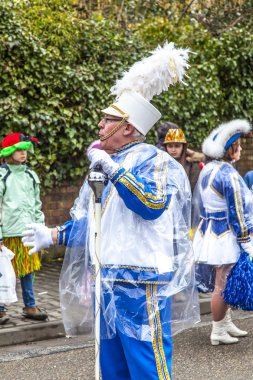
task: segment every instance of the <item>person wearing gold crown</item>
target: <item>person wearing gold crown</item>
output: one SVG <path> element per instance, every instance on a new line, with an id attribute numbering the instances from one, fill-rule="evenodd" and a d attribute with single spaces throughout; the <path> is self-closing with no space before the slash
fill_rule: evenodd
<path id="1" fill-rule="evenodd" d="M 102 193 L 101 250 L 101 354 L 100 358 L 102 379 L 107 380 L 154 379 L 171 379 L 172 343 L 172 334 L 199 321 L 199 306 L 194 284 L 194 261 L 189 234 L 191 194 L 187 178 L 183 169 L 176 161 L 167 154 L 144 142 L 146 135 L 162 115 L 150 102 L 154 94 L 159 94 L 177 81 L 181 81 L 187 64 L 188 51 L 174 48 L 174 44 L 167 44 L 159 47 L 148 57 L 132 66 L 111 90 L 117 97 L 115 102 L 102 111 L 103 117 L 99 124 L 100 149 L 91 148 L 88 153 L 92 168 L 99 163 L 110 179 Z M 31 225 L 24 235 L 23 241 L 29 246 L 33 246 L 32 253 L 53 243 L 67 244 L 67 248 L 60 280 L 60 293 L 62 312 L 66 333 L 72 335 L 82 332 L 93 317 L 92 297 L 93 281 L 92 267 L 95 251 L 94 200 L 91 189 L 86 181 L 80 191 L 79 197 L 71 210 L 72 220 L 57 229 L 49 229 L 44 226 Z M 185 302 L 173 305 L 173 296 L 183 290 L 187 295 Z"/>
<path id="2" fill-rule="evenodd" d="M 238 161 L 242 150 L 240 140 L 241 134 L 250 132 L 251 127 L 248 121 L 243 119 L 238 119 L 222 124 L 211 132 L 204 142 L 202 148 L 209 161 L 202 171 L 194 195 L 193 204 L 197 218 L 197 231 L 194 237 L 193 246 L 197 262 L 207 264 L 213 267 L 215 271 L 215 280 L 211 303 L 213 322 L 210 340 L 212 345 L 237 343 L 239 338 L 247 335 L 247 331 L 242 331 L 233 324 L 231 317 L 231 312 L 223 297 L 228 275 L 234 265 L 238 261 L 241 251 L 246 252 L 252 259 L 253 255 L 253 245 L 251 235 L 253 231 L 253 206 L 252 195 L 242 178 L 233 166 L 234 162 Z"/>
<path id="3" fill-rule="evenodd" d="M 182 129 L 175 124 L 170 122 L 166 122 L 159 127 L 161 131 L 167 130 L 165 137 L 163 139 L 162 144 L 167 152 L 181 164 L 184 168 L 189 179 L 191 187 L 192 193 L 199 177 L 200 172 L 204 165 L 203 161 L 205 160 L 204 154 L 189 149 L 185 135 Z"/>

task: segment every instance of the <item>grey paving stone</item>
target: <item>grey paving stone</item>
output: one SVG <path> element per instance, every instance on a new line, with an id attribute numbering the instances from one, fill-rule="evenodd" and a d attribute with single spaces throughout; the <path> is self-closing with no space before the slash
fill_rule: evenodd
<path id="1" fill-rule="evenodd" d="M 0 347 L 13 344 L 22 343 L 51 338 L 55 338 L 60 336 L 64 336 L 64 332 L 61 315 L 59 297 L 59 278 L 62 264 L 60 261 L 45 263 L 40 271 L 36 273 L 34 285 L 35 291 L 36 302 L 39 307 L 46 309 L 50 320 L 43 322 L 22 318 L 22 312 L 23 304 L 19 280 L 17 278 L 17 288 L 18 302 L 10 306 L 8 309 L 9 322 L 4 325 L 0 325 Z M 204 313 L 209 312 L 210 306 L 210 297 L 201 301 L 201 308 Z"/>
<path id="2" fill-rule="evenodd" d="M 9 344 L 19 343 L 23 341 L 30 341 L 38 339 L 46 339 L 54 334 L 53 331 L 55 331 L 55 336 L 58 336 L 64 333 L 62 323 L 59 299 L 59 278 L 61 267 L 61 262 L 45 263 L 41 270 L 36 273 L 34 284 L 35 296 L 37 305 L 47 311 L 50 320 L 43 322 L 39 321 L 35 321 L 22 317 L 23 302 L 22 298 L 21 287 L 18 278 L 17 281 L 17 290 L 18 302 L 8 307 L 8 311 L 7 313 L 10 319 L 6 324 L 0 326 L 0 347 L 4 343 Z M 15 331 L 15 341 L 12 342 L 12 337 Z M 30 340 L 28 339 L 30 334 Z"/>

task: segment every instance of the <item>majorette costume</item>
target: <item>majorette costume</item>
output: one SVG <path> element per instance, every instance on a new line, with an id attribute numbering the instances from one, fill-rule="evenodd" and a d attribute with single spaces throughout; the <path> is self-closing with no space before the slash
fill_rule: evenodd
<path id="1" fill-rule="evenodd" d="M 39 185 L 40 182 L 36 173 L 24 164 L 16 165 L 6 163 L 0 166 L 0 198 L 1 202 L 0 225 L 0 239 L 4 241 L 4 245 L 14 252 L 15 256 L 12 263 L 17 276 L 21 277 L 40 269 L 40 261 L 38 255 L 28 256 L 28 248 L 23 245 L 21 241 L 22 233 L 26 225 L 33 222 L 40 223 L 44 223 L 44 215 L 41 210 L 40 192 Z M 8 157 L 17 150 L 32 150 L 32 143 L 39 143 L 37 139 L 25 135 L 21 133 L 11 133 L 2 140 L 2 149 L 0 153 L 0 157 Z"/>
<path id="2" fill-rule="evenodd" d="M 240 137 L 241 133 L 248 133 L 250 130 L 250 124 L 245 120 L 234 120 L 228 123 L 225 123 L 213 131 L 203 144 L 203 152 L 209 157 L 214 158 L 214 160 L 206 165 L 201 173 L 194 198 L 194 207 L 197 208 L 199 216 L 199 224 L 194 239 L 193 244 L 196 261 L 205 263 L 216 266 L 236 263 L 240 254 L 240 243 L 249 242 L 253 226 L 252 211 L 252 196 L 245 183 L 231 163 L 222 160 L 226 150 Z"/>
<path id="3" fill-rule="evenodd" d="M 235 304 L 239 308 L 238 295 L 243 296 L 245 304 L 252 291 L 252 284 L 245 286 L 253 277 L 253 269 L 248 266 L 249 271 L 240 270 L 236 272 L 235 280 L 232 285 L 236 283 L 241 286 L 227 286 L 234 270 L 240 261 L 248 263 L 253 255 L 253 247 L 251 239 L 253 228 L 253 202 L 252 195 L 240 175 L 234 168 L 231 163 L 224 159 L 226 152 L 241 135 L 250 131 L 251 125 L 245 120 L 238 119 L 221 125 L 212 132 L 204 142 L 202 148 L 204 153 L 213 160 L 205 166 L 201 173 L 195 192 L 193 202 L 197 217 L 197 230 L 194 238 L 193 245 L 196 261 L 207 264 L 216 270 L 215 277 L 209 277 L 216 280 L 212 298 L 213 302 L 212 314 L 216 313 L 212 324 L 211 345 L 230 344 L 238 342 L 238 337 L 246 336 L 247 332 L 239 329 L 232 323 L 230 309 L 227 310 L 228 304 Z M 240 253 L 247 256 L 247 260 L 241 260 Z M 237 149 L 238 154 L 239 145 L 231 148 Z M 248 279 L 244 280 L 249 275 Z"/>
<path id="4" fill-rule="evenodd" d="M 106 380 L 137 379 L 170 379 L 172 351 L 171 335 L 199 321 L 199 309 L 194 284 L 194 261 L 189 235 L 190 211 L 191 194 L 188 181 L 182 167 L 166 153 L 137 140 L 118 148 L 111 156 L 104 151 L 94 150 L 89 152 L 90 160 L 97 154 L 105 156 L 101 165 L 107 163 L 107 171 L 103 165 L 104 170 L 110 177 L 102 196 L 102 227 L 101 268 L 102 272 L 101 323 L 101 366 L 102 378 Z M 94 197 L 88 183 L 85 182 L 71 211 L 72 220 L 60 227 L 59 242 L 68 244 L 60 280 L 60 293 L 63 321 L 68 335 L 75 335 L 90 327 L 93 319 L 92 294 L 93 285 L 92 272 L 95 251 L 94 242 Z M 132 124 L 144 137 L 161 115 L 149 101 L 155 94 L 159 94 L 177 81 L 181 81 L 187 64 L 188 50 L 175 49 L 173 44 L 165 44 L 163 48 L 159 47 L 150 56 L 135 64 L 112 89 L 113 94 L 117 95 L 117 100 L 102 112 L 105 114 L 119 117 L 121 121 L 119 125 L 126 122 Z M 174 304 L 173 295 L 181 291 L 185 291 L 185 302 Z M 116 131 L 112 129 L 110 136 Z"/>

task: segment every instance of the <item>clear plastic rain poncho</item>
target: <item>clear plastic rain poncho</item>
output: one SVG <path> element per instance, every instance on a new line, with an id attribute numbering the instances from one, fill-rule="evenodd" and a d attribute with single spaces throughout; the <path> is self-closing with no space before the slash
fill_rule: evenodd
<path id="1" fill-rule="evenodd" d="M 160 334 L 169 336 L 190 326 L 199 321 L 199 307 L 195 281 L 194 257 L 189 236 L 191 204 L 191 193 L 188 180 L 182 167 L 167 154 L 145 143 L 135 143 L 118 151 L 111 157 L 120 165 L 120 169 L 104 188 L 102 198 L 101 243 L 101 338 L 113 338 L 117 330 L 130 337 L 141 340 L 152 341 L 154 330 L 158 328 Z M 94 280 L 93 259 L 95 250 L 94 217 L 94 197 L 88 183 L 85 182 L 71 211 L 73 222 L 63 265 L 60 281 L 60 295 L 63 319 L 67 335 L 74 335 L 92 330 L 94 315 Z"/>
<path id="2" fill-rule="evenodd" d="M 253 198 L 243 179 L 230 163 L 223 161 L 214 160 L 206 165 L 202 171 L 195 189 L 193 199 L 193 230 L 195 234 L 193 241 L 193 246 L 195 257 L 197 263 L 196 272 L 196 277 L 199 290 L 204 292 L 213 291 L 223 292 L 226 282 L 227 277 L 234 264 L 238 261 L 241 250 L 241 244 L 251 240 L 250 234 L 253 232 Z M 219 283 L 215 285 L 215 272 L 219 270 Z"/>

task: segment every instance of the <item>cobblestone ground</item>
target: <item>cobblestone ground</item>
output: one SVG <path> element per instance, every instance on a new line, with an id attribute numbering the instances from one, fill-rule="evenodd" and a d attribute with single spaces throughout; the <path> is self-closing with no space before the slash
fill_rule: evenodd
<path id="1" fill-rule="evenodd" d="M 61 320 L 61 317 L 59 301 L 59 278 L 62 262 L 55 261 L 49 264 L 43 264 L 42 269 L 36 273 L 34 285 L 36 302 L 38 306 L 47 310 L 50 322 L 55 321 Z M 0 325 L 0 333 L 5 329 L 13 327 L 19 327 L 26 326 L 30 324 L 34 324 L 41 323 L 41 321 L 33 321 L 22 317 L 22 308 L 24 307 L 22 297 L 21 291 L 21 287 L 18 278 L 17 281 L 17 288 L 18 302 L 8 307 L 8 315 L 10 319 L 5 325 Z"/>

